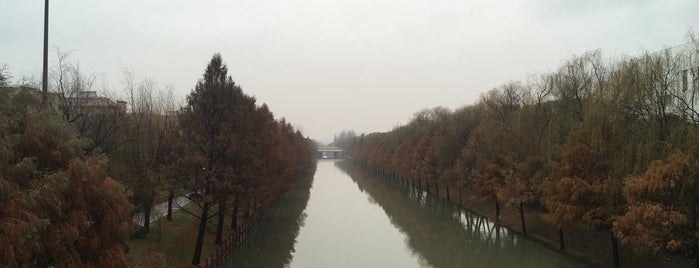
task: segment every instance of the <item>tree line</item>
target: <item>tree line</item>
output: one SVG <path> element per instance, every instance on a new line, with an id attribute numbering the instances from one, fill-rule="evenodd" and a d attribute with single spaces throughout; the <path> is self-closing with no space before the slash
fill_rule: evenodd
<path id="1" fill-rule="evenodd" d="M 443 107 L 418 111 L 409 122 L 388 132 L 349 137 L 336 143 L 344 146 L 352 158 L 384 172 L 401 178 L 415 187 L 438 193 L 442 184 L 448 199 L 458 192 L 469 191 L 471 202 L 493 202 L 496 213 L 495 219 L 499 221 L 501 206 L 516 208 L 521 216 L 522 232 L 526 234 L 525 207 L 544 211 L 546 220 L 558 228 L 560 248 L 565 249 L 564 229 L 580 227 L 609 232 L 615 266 L 619 266 L 618 243 L 628 244 L 638 252 L 679 252 L 699 259 L 699 159 L 699 67 L 699 43 L 690 36 L 689 43 L 636 57 L 625 57 L 612 60 L 603 58 L 599 49 L 566 59 L 556 71 L 537 75 L 525 82 L 515 81 L 509 82 L 483 94 L 477 102 L 452 111 Z"/>
<path id="2" fill-rule="evenodd" d="M 30 87 L 10 87 L 9 74 L 4 66 L 0 71 L 0 241 L 0 262 L 10 266 L 82 266 L 117 267 L 126 265 L 125 239 L 129 236 L 143 237 L 149 230 L 151 208 L 159 200 L 169 200 L 167 219 L 172 219 L 173 199 L 176 195 L 186 196 L 193 204 L 180 209 L 199 218 L 198 238 L 194 243 L 193 264 L 199 264 L 204 233 L 211 218 L 217 217 L 215 244 L 222 241 L 224 216 L 231 216 L 231 229 L 237 228 L 239 216 L 248 216 L 271 203 L 289 188 L 294 179 L 314 166 L 315 144 L 283 119 L 275 119 L 267 104 L 258 105 L 255 98 L 245 94 L 227 73 L 227 67 L 219 53 L 215 54 L 182 108 L 175 103 L 171 85 L 160 91 L 156 82 L 151 79 L 136 80 L 133 71 L 124 71 L 124 84 L 129 104 L 123 107 L 99 104 L 109 99 L 84 97 L 96 84 L 95 76 L 84 75 L 77 64 L 71 63 L 65 54 L 61 52 L 51 74 L 52 80 L 48 107 L 42 107 L 40 91 Z M 137 227 L 132 216 L 137 212 L 142 212 L 145 218 L 142 227 Z"/>

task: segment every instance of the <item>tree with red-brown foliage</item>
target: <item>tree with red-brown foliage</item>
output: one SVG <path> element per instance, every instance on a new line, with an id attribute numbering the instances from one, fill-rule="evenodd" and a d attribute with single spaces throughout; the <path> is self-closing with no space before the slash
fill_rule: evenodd
<path id="1" fill-rule="evenodd" d="M 473 200 L 475 202 L 494 201 L 496 210 L 495 219 L 496 223 L 500 221 L 500 205 L 503 197 L 500 194 L 500 189 L 504 184 L 507 171 L 503 167 L 503 163 L 491 162 L 486 164 L 486 165 L 477 171 L 475 178 L 473 188 L 477 193 Z"/>
<path id="2" fill-rule="evenodd" d="M 582 228 L 608 232 L 612 243 L 613 265 L 619 267 L 617 235 L 638 250 L 665 251 L 680 250 L 698 257 L 694 236 L 699 238 L 688 226 L 694 224 L 694 179 L 697 168 L 694 163 L 695 151 L 683 158 L 676 155 L 668 158 L 668 153 L 678 149 L 686 151 L 696 145 L 697 135 L 696 89 L 691 81 L 699 62 L 696 40 L 691 37 L 688 44 L 633 58 L 625 58 L 610 64 L 602 58 L 600 51 L 596 50 L 568 59 L 556 71 L 538 76 L 526 83 L 509 82 L 484 94 L 478 102 L 446 115 L 444 120 L 435 120 L 429 109 L 421 110 L 407 125 L 396 127 L 391 132 L 362 135 L 350 142 L 349 155 L 364 164 L 387 173 L 432 181 L 444 181 L 468 188 L 475 200 L 492 200 L 519 208 L 524 232 L 524 205 L 543 211 L 548 220 L 559 229 L 559 240 L 564 250 L 563 228 Z M 684 167 L 673 171 L 679 160 Z M 626 177 L 633 178 L 624 186 Z M 655 159 L 667 159 L 650 164 Z"/>
<path id="3" fill-rule="evenodd" d="M 82 155 L 87 142 L 77 137 L 75 130 L 55 111 L 38 109 L 40 101 L 36 92 L 29 90 L 1 90 L 0 95 L 0 241 L 0 263 L 10 266 L 61 267 L 123 267 L 127 261 L 123 242 L 134 222 L 130 217 L 131 206 L 126 198 L 121 186 L 107 176 L 103 168 L 107 159 L 100 155 Z"/>
<path id="4" fill-rule="evenodd" d="M 584 128 L 577 131 L 562 151 L 561 161 L 552 169 L 551 178 L 546 184 L 547 189 L 545 201 L 549 212 L 547 216 L 560 229 L 580 224 L 599 230 L 605 230 L 610 232 L 615 267 L 619 265 L 617 239 L 611 231 L 615 216 L 623 211 L 625 203 L 621 191 L 622 176 L 613 170 L 615 161 L 622 152 L 618 147 L 613 137 L 611 124 L 603 124 L 598 128 Z M 561 246 L 563 249 L 563 238 L 560 237 Z"/>
<path id="5" fill-rule="evenodd" d="M 624 185 L 623 192 L 629 203 L 626 213 L 617 217 L 614 226 L 614 231 L 622 243 L 632 245 L 636 251 L 656 253 L 678 251 L 685 252 L 699 261 L 698 247 L 699 227 L 699 161 L 691 155 L 678 151 L 674 151 L 664 160 L 653 161 L 644 174 L 629 178 Z"/>
<path id="6" fill-rule="evenodd" d="M 202 78 L 187 98 L 187 105 L 178 113 L 180 133 L 176 140 L 174 148 L 179 155 L 170 168 L 178 171 L 181 186 L 190 193 L 188 197 L 197 208 L 196 210 L 183 209 L 199 219 L 199 228 L 192 261 L 193 266 L 200 263 L 204 236 L 208 220 L 218 215 L 215 243 L 220 243 L 222 239 L 223 221 L 226 207 L 232 205 L 233 209 L 232 218 L 236 219 L 240 202 L 246 202 L 247 215 L 251 215 L 257 209 L 269 204 L 286 190 L 294 178 L 303 170 L 313 165 L 314 148 L 310 140 L 305 138 L 288 123 L 284 120 L 276 121 L 266 105 L 259 107 L 255 104 L 255 98 L 245 95 L 228 74 L 228 69 L 221 56 L 218 52 L 211 59 Z M 232 228 L 236 227 L 236 222 L 232 220 Z"/>
<path id="7" fill-rule="evenodd" d="M 506 205 L 517 208 L 520 216 L 520 221 L 523 233 L 527 235 L 526 223 L 524 215 L 524 210 L 525 204 L 537 200 L 542 197 L 538 182 L 541 177 L 536 175 L 543 169 L 543 164 L 540 159 L 530 158 L 525 161 L 519 162 L 515 157 L 505 158 L 505 166 L 509 167 L 506 171 L 504 182 L 502 186 L 498 190 L 498 195 Z"/>
<path id="8" fill-rule="evenodd" d="M 181 157 L 174 164 L 183 176 L 181 181 L 183 189 L 192 193 L 187 196 L 199 208 L 199 212 L 189 212 L 199 219 L 198 237 L 196 241 L 192 264 L 197 266 L 200 262 L 204 236 L 208 219 L 216 215 L 209 210 L 222 198 L 233 189 L 237 166 L 232 164 L 240 146 L 236 133 L 237 126 L 243 123 L 240 119 L 242 114 L 247 114 L 251 108 L 244 105 L 245 97 L 240 89 L 227 74 L 227 67 L 224 63 L 220 54 L 215 54 L 208 65 L 203 76 L 187 99 L 187 104 L 179 114 L 180 138 L 177 144 L 177 150 L 181 153 Z"/>

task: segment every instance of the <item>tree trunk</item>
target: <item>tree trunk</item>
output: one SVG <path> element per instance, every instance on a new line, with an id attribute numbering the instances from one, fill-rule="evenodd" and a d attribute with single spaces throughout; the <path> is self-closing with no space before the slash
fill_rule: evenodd
<path id="1" fill-rule="evenodd" d="M 618 245 L 618 241 L 614 234 L 612 230 L 610 228 L 610 235 L 612 244 L 613 262 L 614 268 L 620 268 L 620 263 Z"/>
<path id="2" fill-rule="evenodd" d="M 425 190 L 428 194 L 430 192 L 429 183 L 429 182 L 426 178 L 425 181 Z"/>
<path id="3" fill-rule="evenodd" d="M 518 206 L 520 217 L 522 228 L 522 230 L 523 234 L 527 234 L 525 219 L 524 214 L 523 202 L 520 202 Z"/>
<path id="4" fill-rule="evenodd" d="M 462 200 L 462 189 L 463 188 L 459 187 L 459 206 L 462 207 L 463 207 Z"/>
<path id="5" fill-rule="evenodd" d="M 561 251 L 565 250 L 564 235 L 562 227 L 560 227 L 558 228 L 559 240 L 559 245 Z"/>
<path id="6" fill-rule="evenodd" d="M 235 197 L 233 201 L 233 206 L 231 218 L 231 223 L 230 227 L 233 231 L 234 230 L 238 227 L 237 226 L 238 210 L 237 197 Z"/>
<path id="7" fill-rule="evenodd" d="M 694 243 L 693 248 L 692 250 L 695 258 L 695 267 L 699 268 L 699 246 L 698 240 L 695 235 L 695 237 L 693 240 Z"/>
<path id="8" fill-rule="evenodd" d="M 168 220 L 172 220 L 172 209 L 174 197 L 174 192 L 170 191 L 169 190 L 168 203 L 167 214 L 166 219 Z"/>
<path id="9" fill-rule="evenodd" d="M 495 241 L 498 242 L 499 242 L 500 238 L 500 228 L 499 228 L 500 226 L 496 224 L 494 224 L 494 228 L 496 233 L 496 236 Z"/>
<path id="10" fill-rule="evenodd" d="M 697 207 L 697 203 L 695 198 L 693 203 L 692 201 L 692 203 L 691 220 L 690 218 L 692 229 L 691 227 L 692 234 L 696 234 L 698 230 L 698 224 Z M 699 241 L 696 235 L 694 235 L 692 241 L 691 249 L 693 256 L 694 254 L 695 262 L 695 267 L 699 268 Z"/>
<path id="11" fill-rule="evenodd" d="M 251 199 L 246 210 L 245 215 L 246 224 L 250 217 L 252 216 L 254 208 L 254 201 L 252 200 Z"/>
<path id="12" fill-rule="evenodd" d="M 500 222 L 500 206 L 499 201 L 497 201 L 495 202 L 496 210 L 495 222 Z"/>
<path id="13" fill-rule="evenodd" d="M 219 201 L 218 214 L 218 219 L 215 238 L 215 244 L 220 244 L 222 241 L 223 232 L 223 228 L 225 213 L 225 201 L 221 200 L 223 201 Z"/>
<path id="14" fill-rule="evenodd" d="M 206 228 L 207 221 L 208 215 L 208 211 L 210 207 L 210 203 L 205 202 L 202 207 L 201 216 L 199 226 L 197 239 L 196 241 L 194 254 L 191 265 L 199 265 L 202 251 L 204 236 Z"/>
<path id="15" fill-rule="evenodd" d="M 143 233 L 144 237 L 150 230 L 150 216 L 152 208 L 152 206 L 144 206 L 144 218 Z"/>
<path id="16" fill-rule="evenodd" d="M 448 182 L 445 186 L 446 194 L 447 201 L 451 202 L 449 189 L 449 185 Z"/>
<path id="17" fill-rule="evenodd" d="M 438 197 L 439 197 L 439 186 L 437 181 L 436 180 L 434 184 L 435 188 L 435 192 Z"/>

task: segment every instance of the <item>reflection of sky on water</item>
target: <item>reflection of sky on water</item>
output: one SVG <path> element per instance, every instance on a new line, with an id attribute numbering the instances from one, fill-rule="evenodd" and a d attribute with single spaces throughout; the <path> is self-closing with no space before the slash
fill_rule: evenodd
<path id="1" fill-rule="evenodd" d="M 319 163 L 315 178 L 311 197 L 306 210 L 308 216 L 305 226 L 300 230 L 291 267 L 419 267 L 416 259 L 410 251 L 406 251 L 404 241 L 406 237 L 393 227 L 383 211 L 376 205 L 371 203 L 366 195 L 356 190 L 354 183 L 344 174 L 333 165 L 329 163 Z"/>
<path id="2" fill-rule="evenodd" d="M 320 161 L 312 186 L 296 187 L 291 192 L 292 198 L 283 202 L 283 207 L 276 210 L 274 217 L 262 226 L 260 231 L 228 263 L 228 267 L 299 267 L 303 268 L 324 267 L 579 267 L 580 265 L 538 244 L 531 242 L 495 225 L 487 219 L 470 213 L 434 197 L 369 174 L 349 162 Z"/>

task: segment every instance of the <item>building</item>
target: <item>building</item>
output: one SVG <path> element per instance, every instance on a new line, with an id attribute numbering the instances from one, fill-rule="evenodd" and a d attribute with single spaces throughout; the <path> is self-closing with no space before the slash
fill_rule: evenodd
<path id="1" fill-rule="evenodd" d="M 123 112 L 126 112 L 127 107 L 127 102 L 123 101 L 114 101 L 108 98 L 104 97 L 99 97 L 95 91 L 79 91 L 75 97 L 67 97 L 65 101 L 65 106 L 70 109 L 77 110 L 115 110 Z"/>
<path id="2" fill-rule="evenodd" d="M 653 82 L 653 86 L 658 94 L 662 94 L 663 98 L 664 112 L 680 116 L 692 122 L 699 123 L 699 41 L 692 41 L 686 43 L 665 49 L 654 53 L 648 54 L 646 58 L 643 58 L 645 68 Z"/>

